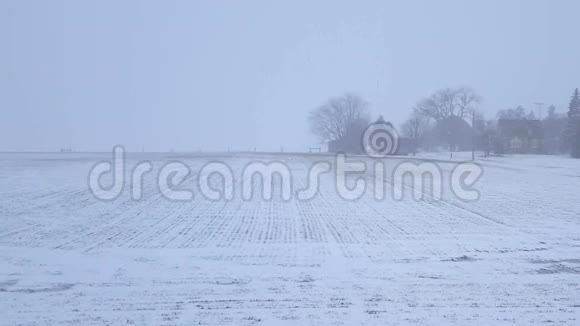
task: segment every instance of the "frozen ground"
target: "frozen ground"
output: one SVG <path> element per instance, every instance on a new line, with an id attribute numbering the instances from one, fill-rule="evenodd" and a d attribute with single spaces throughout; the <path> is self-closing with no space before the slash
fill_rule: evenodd
<path id="1" fill-rule="evenodd" d="M 99 202 L 87 192 L 87 171 L 96 161 L 109 158 L 109 154 L 0 154 L 0 325 L 253 325 L 353 325 L 418 324 L 529 325 L 533 324 L 580 325 L 580 161 L 561 157 L 528 156 L 492 158 L 480 161 L 486 172 L 476 187 L 482 192 L 479 202 L 465 203 L 445 192 L 443 201 L 391 200 L 376 201 L 369 195 L 353 203 L 338 198 L 331 175 L 322 176 L 319 196 L 307 203 L 295 200 L 210 202 L 198 195 L 192 202 L 168 202 L 156 190 L 154 178 L 146 179 L 145 199 L 135 202 L 126 194 L 114 202 Z M 152 154 L 129 154 L 130 165 L 141 159 L 151 159 L 156 166 L 168 160 L 182 159 L 196 171 L 208 160 L 223 159 L 231 165 L 236 176 L 253 157 L 204 157 Z M 277 156 L 273 158 L 285 161 L 294 171 L 296 187 L 304 186 L 307 167 L 321 156 Z M 389 158 L 386 163 L 392 168 L 401 159 Z M 439 163 L 448 172 L 453 163 Z"/>

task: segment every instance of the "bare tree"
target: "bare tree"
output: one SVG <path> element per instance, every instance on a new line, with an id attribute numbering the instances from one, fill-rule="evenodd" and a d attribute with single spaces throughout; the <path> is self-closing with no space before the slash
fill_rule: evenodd
<path id="1" fill-rule="evenodd" d="M 497 113 L 497 117 L 498 119 L 511 120 L 523 120 L 527 119 L 528 115 L 525 108 L 521 106 L 519 106 L 515 108 L 499 110 Z"/>
<path id="2" fill-rule="evenodd" d="M 448 88 L 440 90 L 431 95 L 430 97 L 423 100 L 418 103 L 416 109 L 422 114 L 433 119 L 438 122 L 450 117 L 457 117 L 462 119 L 469 116 L 481 99 L 474 91 L 469 88 L 462 87 L 460 88 Z"/>
<path id="3" fill-rule="evenodd" d="M 421 138 L 424 136 L 425 132 L 429 129 L 430 125 L 430 118 L 422 114 L 418 110 L 414 110 L 408 119 L 402 124 L 401 128 L 402 134 L 412 140 L 413 154 L 415 155 L 418 146 Z"/>
<path id="4" fill-rule="evenodd" d="M 355 125 L 360 124 L 360 120 L 368 120 L 368 106 L 366 102 L 358 96 L 353 94 L 346 94 L 342 96 L 333 98 L 321 106 L 311 111 L 309 119 L 311 130 L 314 134 L 318 136 L 324 141 L 338 141 L 344 138 Z"/>

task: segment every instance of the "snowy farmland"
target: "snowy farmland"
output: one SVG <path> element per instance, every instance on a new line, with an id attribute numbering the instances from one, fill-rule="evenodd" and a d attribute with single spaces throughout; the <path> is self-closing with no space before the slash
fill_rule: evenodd
<path id="1" fill-rule="evenodd" d="M 479 201 L 465 203 L 444 190 L 442 200 L 376 200 L 369 195 L 355 201 L 344 201 L 335 192 L 333 175 L 322 175 L 318 197 L 308 201 L 254 200 L 210 201 L 198 195 L 188 202 L 167 201 L 157 190 L 154 178 L 146 178 L 142 200 L 133 201 L 127 192 L 112 202 L 97 201 L 87 190 L 87 172 L 97 161 L 110 159 L 110 154 L 70 154 L 0 154 L 0 325 L 305 325 L 466 324 L 483 325 L 580 324 L 580 161 L 562 157 L 528 156 L 480 159 L 484 174 L 475 187 L 481 192 Z M 284 161 L 293 170 L 295 189 L 305 185 L 308 166 L 324 156 L 277 155 L 271 157 L 246 155 L 209 156 L 169 154 L 128 154 L 128 166 L 146 158 L 158 166 L 170 160 L 182 160 L 194 171 L 209 161 L 221 160 L 231 166 L 235 175 L 253 159 Z M 440 167 L 447 172 L 453 168 L 454 162 L 439 162 Z M 402 159 L 388 158 L 386 166 L 393 167 Z M 392 185 L 388 177 L 384 180 L 387 188 Z M 196 183 L 191 177 L 184 185 Z"/>

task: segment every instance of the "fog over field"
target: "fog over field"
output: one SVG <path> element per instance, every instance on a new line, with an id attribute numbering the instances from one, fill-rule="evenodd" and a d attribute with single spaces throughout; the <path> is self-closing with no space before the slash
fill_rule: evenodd
<path id="1" fill-rule="evenodd" d="M 0 326 L 27 325 L 338 325 L 580 325 L 580 0 L 278 1 L 140 0 L 0 0 Z"/>
<path id="2" fill-rule="evenodd" d="M 110 151 L 115 144 L 122 144 L 132 151 L 205 150 L 247 149 L 277 150 L 281 147 L 303 151 L 320 140 L 309 133 L 306 117 L 310 111 L 332 96 L 352 91 L 367 100 L 374 117 L 381 115 L 398 126 L 417 101 L 441 88 L 467 86 L 476 90 L 483 98 L 480 109 L 489 119 L 498 110 L 522 105 L 532 110 L 539 101 L 556 105 L 561 112 L 565 110 L 571 90 L 578 86 L 580 46 L 578 40 L 580 3 L 576 1 L 501 1 L 296 1 L 284 2 L 258 1 L 65 1 L 27 1 L 5 0 L 0 2 L 0 111 L 0 151 L 54 151 L 63 147 L 84 151 Z"/>

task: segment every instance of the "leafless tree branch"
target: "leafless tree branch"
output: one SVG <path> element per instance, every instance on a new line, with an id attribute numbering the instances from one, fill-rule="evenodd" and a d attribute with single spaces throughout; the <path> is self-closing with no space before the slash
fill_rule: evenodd
<path id="1" fill-rule="evenodd" d="M 367 118 L 368 114 L 367 103 L 356 95 L 348 93 L 342 96 L 331 98 L 323 105 L 311 111 L 309 119 L 311 130 L 314 134 L 318 136 L 324 141 L 337 141 L 345 137 L 349 130 L 356 122 Z"/>

